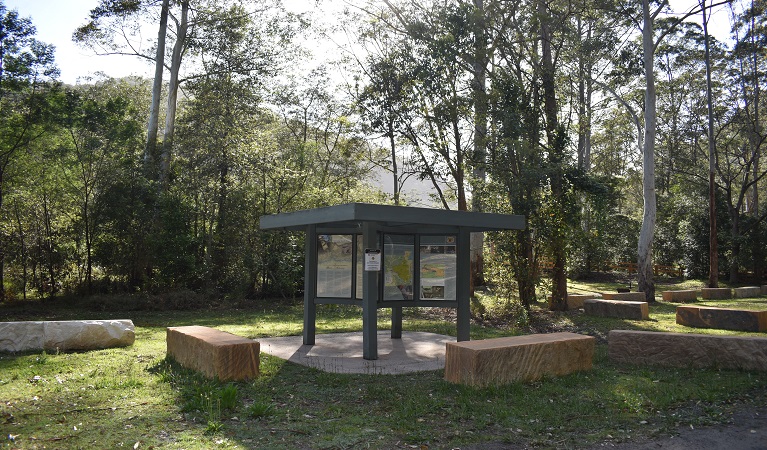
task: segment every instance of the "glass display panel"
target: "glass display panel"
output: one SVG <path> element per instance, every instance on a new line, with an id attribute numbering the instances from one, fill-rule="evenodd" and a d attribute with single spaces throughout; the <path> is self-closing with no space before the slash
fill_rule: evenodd
<path id="1" fill-rule="evenodd" d="M 457 266 L 456 251 L 456 236 L 421 236 L 420 241 L 420 299 L 431 300 L 456 300 L 456 270 Z"/>
<path id="2" fill-rule="evenodd" d="M 318 269 L 317 276 L 317 297 L 351 298 L 352 292 L 353 260 L 353 252 L 352 235 L 318 235 L 317 252 Z"/>
<path id="3" fill-rule="evenodd" d="M 413 235 L 384 235 L 383 264 L 383 300 L 413 300 L 413 294 L 414 262 L 415 239 Z"/>

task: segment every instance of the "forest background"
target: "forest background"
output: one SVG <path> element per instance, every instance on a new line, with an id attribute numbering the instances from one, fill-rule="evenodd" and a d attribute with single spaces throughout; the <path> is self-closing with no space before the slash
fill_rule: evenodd
<path id="1" fill-rule="evenodd" d="M 520 232 L 494 233 L 474 242 L 475 283 L 491 286 L 497 294 L 529 306 L 544 292 L 552 295 L 551 309 L 565 309 L 566 277 L 586 277 L 627 261 L 639 263 L 638 287 L 654 300 L 653 264 L 681 266 L 686 276 L 716 284 L 720 274 L 732 283 L 764 274 L 767 207 L 759 202 L 765 191 L 763 100 L 767 3 L 763 0 L 704 1 L 685 11 L 673 11 L 666 2 L 609 0 L 439 1 L 374 0 L 345 3 L 330 27 L 307 14 L 290 13 L 277 2 L 185 0 L 103 0 L 72 34 L 76 43 L 97 53 L 139 58 L 156 69 L 154 78 L 95 76 L 71 86 L 58 81 L 52 46 L 38 41 L 32 19 L 22 17 L 0 2 L 0 296 L 4 301 L 71 294 L 192 291 L 210 296 L 253 299 L 296 296 L 303 288 L 303 235 L 262 232 L 257 226 L 262 215 L 353 202 L 420 204 L 444 208 L 527 215 L 529 228 Z M 726 43 L 707 34 L 710 11 L 726 11 L 732 31 Z M 311 47 L 331 43 L 335 57 L 319 65 L 311 56 Z M 412 195 L 403 186 L 414 179 L 431 187 L 425 195 Z M 386 172 L 388 191 L 372 181 Z"/>

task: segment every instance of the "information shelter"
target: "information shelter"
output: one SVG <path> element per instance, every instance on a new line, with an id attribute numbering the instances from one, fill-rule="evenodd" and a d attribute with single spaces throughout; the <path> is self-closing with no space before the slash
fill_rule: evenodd
<path id="1" fill-rule="evenodd" d="M 526 221 L 524 216 L 354 203 L 261 217 L 261 229 L 301 230 L 306 232 L 303 345 L 314 345 L 316 330 L 316 305 L 321 304 L 349 304 L 361 306 L 363 319 L 363 358 L 369 360 L 377 360 L 377 309 L 388 308 L 392 309 L 391 338 L 396 339 L 402 336 L 402 307 L 448 307 L 457 309 L 457 341 L 470 340 L 470 232 L 524 229 Z"/>

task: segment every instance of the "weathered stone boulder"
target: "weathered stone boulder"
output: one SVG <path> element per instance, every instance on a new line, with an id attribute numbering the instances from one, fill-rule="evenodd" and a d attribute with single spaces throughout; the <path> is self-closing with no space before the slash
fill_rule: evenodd
<path id="1" fill-rule="evenodd" d="M 750 286 L 746 287 L 738 287 L 733 289 L 733 294 L 734 298 L 747 298 L 760 297 L 761 293 L 761 288 L 757 286 Z"/>
<path id="2" fill-rule="evenodd" d="M 758 337 L 709 335 L 619 330 L 611 330 L 608 335 L 608 354 L 611 360 L 622 363 L 642 365 L 646 364 L 672 367 L 717 368 L 754 370 L 767 371 L 767 338 Z"/>
<path id="3" fill-rule="evenodd" d="M 11 352 L 37 350 L 65 351 L 72 350 L 89 350 L 128 346 L 133 344 L 135 340 L 135 328 L 131 320 L 92 320 L 46 321 L 12 322 L 0 323 L 0 351 L 6 351 Z"/>
<path id="4" fill-rule="evenodd" d="M 697 295 L 698 295 L 696 290 L 675 290 L 671 291 L 662 291 L 662 297 L 663 301 L 670 302 L 693 302 L 697 300 Z"/>
<path id="5" fill-rule="evenodd" d="M 23 322 L 0 322 L 0 351 L 7 352 L 17 352 L 35 350 L 42 350 L 44 341 L 44 322 L 40 321 L 27 321 Z"/>
<path id="6" fill-rule="evenodd" d="M 732 298 L 732 290 L 729 288 L 702 288 L 701 291 L 702 299 L 707 300 L 728 299 Z"/>
<path id="7" fill-rule="evenodd" d="M 607 300 L 633 301 L 645 301 L 645 296 L 644 292 L 628 292 L 614 293 L 608 292 L 610 293 L 602 293 L 602 299 Z"/>
<path id="8" fill-rule="evenodd" d="M 708 328 L 756 332 L 767 331 L 767 311 L 756 311 L 724 308 L 720 308 L 683 305 L 685 306 L 678 306 L 676 312 L 676 323 L 681 325 L 700 328 Z"/>
<path id="9" fill-rule="evenodd" d="M 635 320 L 645 320 L 649 319 L 649 307 L 648 302 L 611 300 L 601 299 L 588 299 L 584 301 L 584 310 L 586 314 L 596 316 L 617 318 Z"/>
<path id="10" fill-rule="evenodd" d="M 251 379 L 258 377 L 260 360 L 260 343 L 256 341 L 211 328 L 200 326 L 167 327 L 166 339 L 167 343 L 167 354 L 183 366 L 200 372 L 208 378 L 217 378 L 223 381 Z"/>
<path id="11" fill-rule="evenodd" d="M 446 347 L 445 376 L 446 381 L 479 387 L 537 380 L 545 376 L 561 376 L 577 371 L 592 369 L 595 341 L 593 337 L 564 332 L 562 333 L 540 334 L 481 340 L 457 342 L 448 342 Z"/>

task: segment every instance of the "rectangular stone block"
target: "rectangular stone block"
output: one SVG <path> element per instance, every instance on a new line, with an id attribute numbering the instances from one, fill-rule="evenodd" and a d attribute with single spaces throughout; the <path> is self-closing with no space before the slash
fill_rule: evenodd
<path id="1" fill-rule="evenodd" d="M 645 320 L 649 319 L 649 306 L 647 302 L 610 300 L 601 299 L 588 299 L 584 301 L 584 310 L 586 314 L 601 317 L 608 317 L 635 320 Z"/>
<path id="2" fill-rule="evenodd" d="M 622 293 L 602 293 L 602 299 L 607 300 L 634 301 L 645 301 L 645 296 L 644 292 L 626 292 Z"/>
<path id="3" fill-rule="evenodd" d="M 697 290 L 675 290 L 673 291 L 663 291 L 662 294 L 663 301 L 670 302 L 693 302 L 697 300 Z"/>
<path id="4" fill-rule="evenodd" d="M 688 306 L 678 306 L 676 310 L 676 323 L 681 325 L 700 328 L 708 328 L 757 332 L 767 331 L 767 311 L 757 311 L 723 308 Z"/>
<path id="5" fill-rule="evenodd" d="M 767 285 L 762 285 L 761 288 L 761 294 L 763 295 L 767 295 Z"/>
<path id="6" fill-rule="evenodd" d="M 592 366 L 595 343 L 594 337 L 564 332 L 562 333 L 539 334 L 472 341 L 454 342 L 447 342 L 445 364 L 445 377 L 447 381 L 479 387 L 537 380 L 545 376 L 561 376 L 577 371 L 590 370 Z"/>
<path id="7" fill-rule="evenodd" d="M 599 298 L 601 294 L 593 293 L 588 293 L 586 294 L 567 294 L 567 301 L 568 309 L 577 309 L 583 307 L 583 303 L 584 299 Z M 553 298 L 549 295 L 548 299 L 550 302 Z"/>
<path id="8" fill-rule="evenodd" d="M 705 300 L 728 299 L 732 298 L 732 290 L 729 288 L 702 288 L 701 293 L 703 299 Z"/>
<path id="9" fill-rule="evenodd" d="M 739 287 L 733 289 L 733 294 L 734 298 L 747 298 L 760 297 L 761 293 L 761 288 L 757 286 L 751 286 L 747 287 Z"/>
<path id="10" fill-rule="evenodd" d="M 168 327 L 166 335 L 167 347 L 167 355 L 173 358 L 183 366 L 200 372 L 210 379 L 217 378 L 222 381 L 239 380 L 255 378 L 259 375 L 260 351 L 260 344 L 256 341 L 211 328 L 200 326 L 184 326 L 182 327 Z"/>
<path id="11" fill-rule="evenodd" d="M 568 309 L 575 309 L 582 308 L 584 303 L 583 303 L 585 299 L 599 298 L 599 294 L 593 293 L 587 294 L 568 294 L 567 299 Z"/>
<path id="12" fill-rule="evenodd" d="M 767 338 L 738 336 L 720 336 L 693 334 L 620 330 L 611 330 L 608 335 L 608 355 L 613 362 L 641 365 L 658 365 L 670 367 L 719 368 L 767 371 Z"/>
<path id="13" fill-rule="evenodd" d="M 42 350 L 44 341 L 44 322 L 40 321 L 22 321 L 20 322 L 4 322 L 0 323 L 0 351 L 5 352 L 18 352 L 36 350 Z"/>

